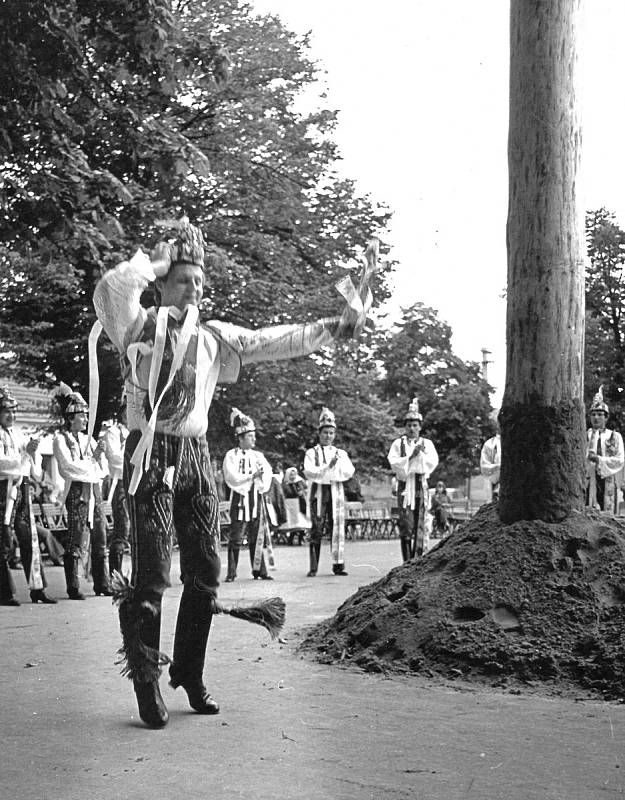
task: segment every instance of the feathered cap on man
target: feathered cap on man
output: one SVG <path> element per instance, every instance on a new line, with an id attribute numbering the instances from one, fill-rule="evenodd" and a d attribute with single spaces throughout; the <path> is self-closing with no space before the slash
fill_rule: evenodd
<path id="1" fill-rule="evenodd" d="M 419 402 L 417 397 L 414 397 L 409 404 L 408 409 L 406 413 L 404 418 L 404 422 L 413 421 L 417 421 L 422 422 L 423 418 L 419 410 Z"/>
<path id="2" fill-rule="evenodd" d="M 327 407 L 323 407 L 320 414 L 318 425 L 318 431 L 325 427 L 329 427 L 336 428 L 335 416 L 333 412 Z"/>
<path id="3" fill-rule="evenodd" d="M 18 405 L 17 401 L 10 391 L 8 387 L 0 387 L 0 411 L 14 411 L 17 409 Z"/>
<path id="4" fill-rule="evenodd" d="M 593 399 L 590 408 L 590 412 L 603 412 L 607 417 L 609 413 L 609 409 L 607 405 L 604 400 L 603 393 L 603 389 L 602 384 L 598 390 Z"/>
<path id="5" fill-rule="evenodd" d="M 82 412 L 88 412 L 88 404 L 79 392 L 71 389 L 67 384 L 61 382 L 59 386 L 54 393 L 54 397 L 60 408 L 64 416 L 71 414 Z"/>
<path id="6" fill-rule="evenodd" d="M 179 220 L 157 220 L 155 225 L 176 231 L 175 236 L 172 240 L 159 242 L 152 251 L 151 260 L 153 264 L 158 264 L 162 267 L 159 272 L 163 275 L 167 274 L 171 266 L 180 263 L 189 263 L 204 268 L 204 241 L 202 232 L 200 228 L 190 223 L 188 217 L 184 216 Z"/>
<path id="7" fill-rule="evenodd" d="M 253 420 L 238 409 L 234 407 L 231 412 L 230 423 L 236 436 L 256 431 Z"/>

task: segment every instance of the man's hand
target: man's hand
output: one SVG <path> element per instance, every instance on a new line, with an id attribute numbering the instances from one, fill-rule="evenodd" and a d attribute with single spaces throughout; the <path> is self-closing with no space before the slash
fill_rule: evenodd
<path id="1" fill-rule="evenodd" d="M 423 442 L 417 444 L 414 449 L 409 459 L 413 459 L 418 457 L 421 453 L 425 451 L 425 446 Z"/>
<path id="2" fill-rule="evenodd" d="M 589 452 L 587 457 L 589 461 L 594 463 L 598 463 L 599 459 L 599 456 L 594 452 Z"/>
<path id="3" fill-rule="evenodd" d="M 264 471 L 262 467 L 260 467 L 252 474 L 253 479 L 260 478 L 262 477 Z"/>
<path id="4" fill-rule="evenodd" d="M 35 456 L 39 446 L 39 442 L 37 439 L 31 438 L 26 446 L 26 450 L 29 456 L 33 457 Z"/>

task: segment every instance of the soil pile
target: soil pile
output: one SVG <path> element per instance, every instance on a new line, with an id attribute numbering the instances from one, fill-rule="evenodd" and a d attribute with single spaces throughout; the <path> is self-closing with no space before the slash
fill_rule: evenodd
<path id="1" fill-rule="evenodd" d="M 525 521 L 503 526 L 492 505 L 482 507 L 475 517 L 419 560 L 394 568 L 386 577 L 358 591 L 341 606 L 335 616 L 309 631 L 301 646 L 325 663 L 347 662 L 369 671 L 409 672 L 484 680 L 496 686 L 518 680 L 550 689 L 572 684 L 613 699 L 625 697 L 625 521 L 590 511 L 558 524 Z"/>

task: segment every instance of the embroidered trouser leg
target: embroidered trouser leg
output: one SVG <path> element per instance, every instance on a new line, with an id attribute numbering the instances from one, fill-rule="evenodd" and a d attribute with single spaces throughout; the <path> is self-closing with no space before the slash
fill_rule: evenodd
<path id="1" fill-rule="evenodd" d="M 174 685 L 182 684 L 189 673 L 201 672 L 212 615 L 212 601 L 217 593 L 220 564 L 218 553 L 219 530 L 218 513 L 219 506 L 211 473 L 208 449 L 204 439 L 199 440 L 155 434 L 150 468 L 144 473 L 134 496 L 128 496 L 131 526 L 130 537 L 132 564 L 132 594 L 119 606 L 127 676 L 140 680 L 155 680 L 160 675 L 159 643 L 161 602 L 164 591 L 169 586 L 173 535 L 175 525 L 180 551 L 180 564 L 185 584 L 180 605 L 171 674 Z M 130 459 L 140 437 L 140 431 L 132 431 L 126 443 L 124 480 L 127 486 L 132 470 Z M 163 480 L 170 465 L 175 468 L 172 487 Z"/>
<path id="2" fill-rule="evenodd" d="M 310 572 L 316 573 L 318 569 L 321 549 L 321 544 L 323 536 L 327 534 L 331 535 L 333 525 L 331 497 L 328 490 L 327 497 L 322 495 L 321 508 L 318 509 L 316 498 L 311 498 L 311 518 L 310 547 Z"/>
<path id="3" fill-rule="evenodd" d="M 29 584 L 33 557 L 33 540 L 31 524 L 31 514 L 30 481 L 25 478 L 19 488 L 15 509 L 15 516 L 14 529 L 19 543 L 21 560 L 27 583 Z M 44 569 L 40 557 L 39 562 L 39 569 L 44 589 L 47 585 Z M 37 535 L 37 546 L 38 548 L 39 539 Z"/>
<path id="4" fill-rule="evenodd" d="M 258 517 L 247 522 L 247 530 L 248 546 L 250 557 L 250 561 L 252 569 L 252 575 L 255 577 L 266 577 L 268 573 L 265 561 L 264 554 L 261 554 L 260 568 L 257 570 L 254 569 L 254 560 L 256 547 L 259 534 L 259 527 L 260 521 Z"/>
<path id="5" fill-rule="evenodd" d="M 63 557 L 67 591 L 70 596 L 79 591 L 79 565 L 85 554 L 89 537 L 88 513 L 89 505 L 86 498 L 87 492 L 84 484 L 80 482 L 73 482 L 70 487 L 65 502 L 67 513 L 67 531 L 63 543 L 65 552 Z"/>
<path id="6" fill-rule="evenodd" d="M 240 550 L 244 540 L 247 527 L 247 523 L 240 520 L 232 520 L 229 531 L 228 544 L 228 564 L 227 577 L 233 579 L 237 577 L 237 572 Z"/>

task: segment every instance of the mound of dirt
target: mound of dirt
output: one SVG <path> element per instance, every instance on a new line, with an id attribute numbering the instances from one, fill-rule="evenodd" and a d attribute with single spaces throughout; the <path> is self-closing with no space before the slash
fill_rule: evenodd
<path id="1" fill-rule="evenodd" d="M 418 560 L 394 568 L 386 577 L 360 590 L 341 606 L 334 617 L 309 630 L 300 648 L 326 663 L 350 663 L 368 671 L 413 673 L 482 680 L 501 686 L 516 680 L 549 689 L 565 684 L 582 687 L 609 699 L 625 698 L 625 521 L 593 512 L 576 515 L 563 523 L 521 522 L 503 526 L 492 505 L 484 506 L 473 519 Z"/>

